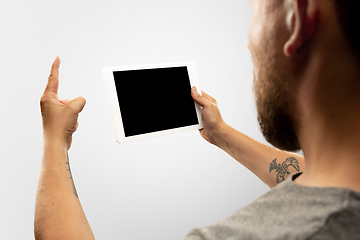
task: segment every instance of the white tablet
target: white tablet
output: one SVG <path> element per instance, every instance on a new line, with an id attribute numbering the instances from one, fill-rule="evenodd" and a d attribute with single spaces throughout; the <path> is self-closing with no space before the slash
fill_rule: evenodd
<path id="1" fill-rule="evenodd" d="M 202 128 L 201 109 L 194 101 L 191 96 L 191 87 L 195 86 L 200 93 L 200 88 L 194 63 L 188 62 L 183 63 L 159 64 L 136 66 L 106 67 L 104 70 L 104 75 L 117 142 L 120 143 L 173 133 Z"/>

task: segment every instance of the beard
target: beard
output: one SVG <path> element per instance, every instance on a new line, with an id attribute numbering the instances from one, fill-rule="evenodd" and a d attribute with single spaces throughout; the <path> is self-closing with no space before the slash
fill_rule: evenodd
<path id="1" fill-rule="evenodd" d="M 258 119 L 262 133 L 267 141 L 274 146 L 283 150 L 292 151 L 300 150 L 300 145 L 296 134 L 298 126 L 296 120 L 295 95 L 291 90 L 290 86 L 292 85 L 293 81 L 289 64 L 280 60 L 284 57 L 271 50 L 259 59 L 259 69 L 257 77 L 254 75 L 254 85 L 253 89 L 255 94 Z M 265 49 L 275 49 L 274 47 Z"/>

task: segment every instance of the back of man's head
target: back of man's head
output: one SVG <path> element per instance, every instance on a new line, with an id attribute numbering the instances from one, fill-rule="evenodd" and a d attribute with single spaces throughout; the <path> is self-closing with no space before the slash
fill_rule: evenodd
<path id="1" fill-rule="evenodd" d="M 349 129 L 354 129 L 354 120 L 360 117 L 357 112 L 360 112 L 360 82 L 358 76 L 360 76 L 360 29 L 360 0 L 251 0 L 253 8 L 253 14 L 249 34 L 249 48 L 251 52 L 254 65 L 254 88 L 257 104 L 259 122 L 263 133 L 266 139 L 275 146 L 287 150 L 303 149 L 311 142 L 308 137 L 318 135 L 320 139 L 330 133 L 342 133 L 342 137 L 347 137 Z"/>

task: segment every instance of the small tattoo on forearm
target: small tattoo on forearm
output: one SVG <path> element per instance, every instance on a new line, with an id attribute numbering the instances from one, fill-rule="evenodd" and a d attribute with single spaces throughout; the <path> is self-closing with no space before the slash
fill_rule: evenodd
<path id="1" fill-rule="evenodd" d="M 277 161 L 277 158 L 272 161 L 270 165 L 270 173 L 272 170 L 276 170 L 277 174 L 277 177 L 276 182 L 279 183 L 285 180 L 285 176 L 291 173 L 288 171 L 288 167 L 290 166 L 294 167 L 297 172 L 301 171 L 300 170 L 299 163 L 297 159 L 293 157 L 289 157 L 291 158 L 287 158 L 282 164 L 277 164 L 276 159 Z"/>
<path id="2" fill-rule="evenodd" d="M 67 155 L 68 162 L 65 163 L 68 165 L 68 169 L 66 170 L 68 170 L 70 174 L 70 178 L 72 182 L 73 190 L 74 195 L 78 198 L 78 196 L 75 186 L 71 171 L 69 162 L 69 158 Z"/>

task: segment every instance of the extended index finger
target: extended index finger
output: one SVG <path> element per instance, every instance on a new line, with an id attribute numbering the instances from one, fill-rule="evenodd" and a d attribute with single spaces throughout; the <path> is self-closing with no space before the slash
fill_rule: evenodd
<path id="1" fill-rule="evenodd" d="M 47 85 L 44 93 L 46 93 L 48 92 L 57 94 L 58 90 L 59 81 L 58 76 L 59 78 L 59 71 L 60 61 L 59 57 L 56 57 L 52 65 L 50 74 L 49 76 Z"/>

